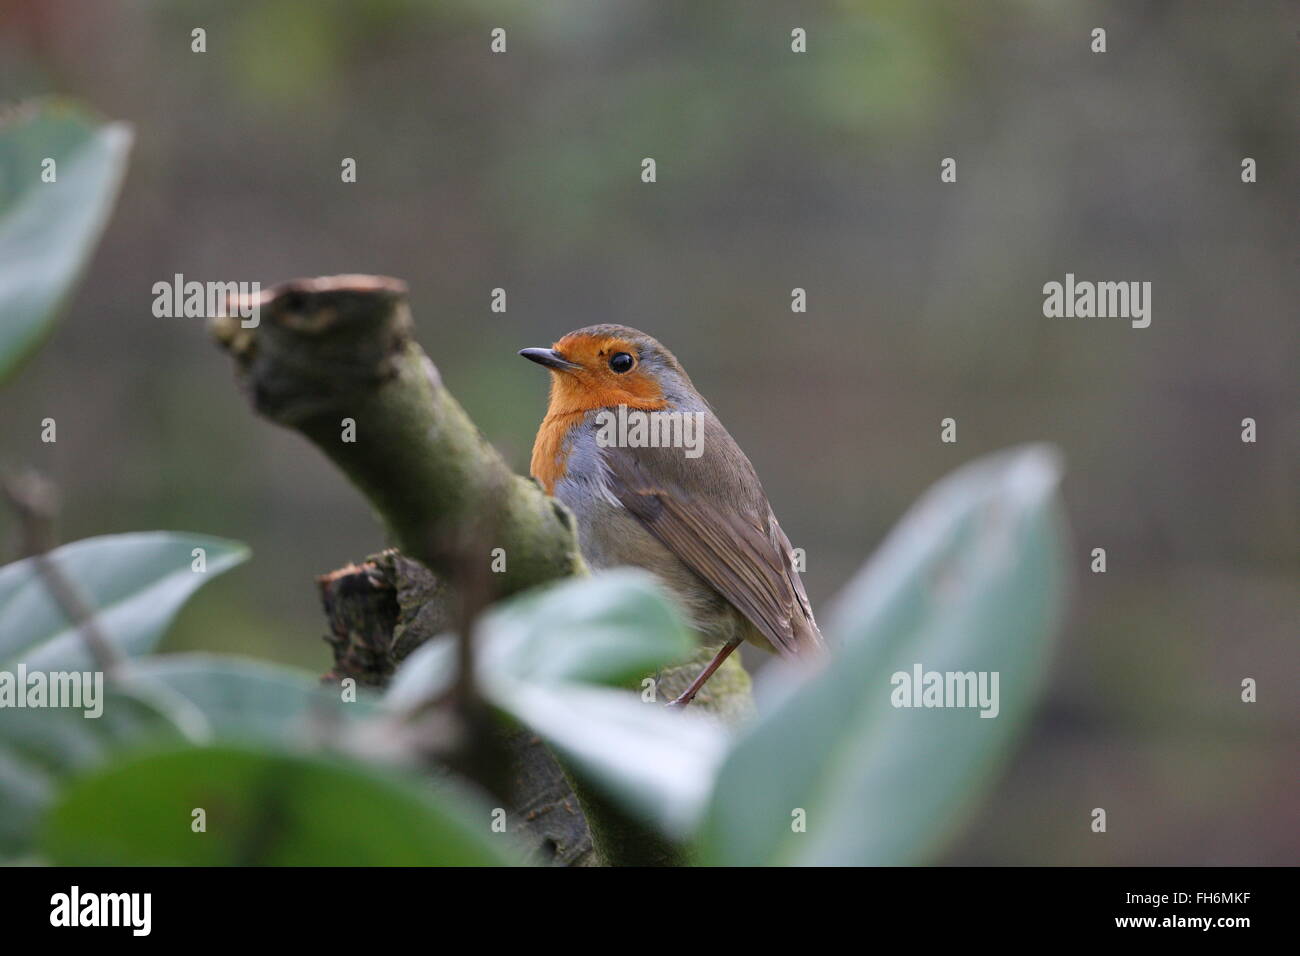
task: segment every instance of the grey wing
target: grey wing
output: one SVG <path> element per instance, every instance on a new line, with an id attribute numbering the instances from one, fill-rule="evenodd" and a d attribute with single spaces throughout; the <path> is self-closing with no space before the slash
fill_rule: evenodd
<path id="1" fill-rule="evenodd" d="M 681 561 L 734 605 L 784 656 L 796 656 L 825 647 L 801 581 L 793 563 L 790 544 L 760 492 L 758 501 L 746 502 L 746 495 L 701 495 L 671 478 L 653 480 L 642 463 L 643 454 L 666 451 L 612 447 L 604 449 L 613 495 L 640 523 Z M 672 474 L 672 469 L 656 468 L 656 472 Z M 725 508 L 710 503 L 725 500 Z"/>

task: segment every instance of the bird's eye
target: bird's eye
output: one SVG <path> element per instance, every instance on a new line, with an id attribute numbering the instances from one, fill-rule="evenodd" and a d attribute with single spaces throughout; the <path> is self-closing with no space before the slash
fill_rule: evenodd
<path id="1" fill-rule="evenodd" d="M 618 352 L 611 357 L 609 361 L 609 366 L 613 372 L 621 374 L 630 371 L 634 364 L 634 359 L 629 353 L 623 352 Z"/>

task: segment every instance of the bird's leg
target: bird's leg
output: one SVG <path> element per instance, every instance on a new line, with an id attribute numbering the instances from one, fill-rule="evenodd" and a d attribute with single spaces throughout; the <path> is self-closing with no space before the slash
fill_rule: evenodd
<path id="1" fill-rule="evenodd" d="M 695 679 L 686 691 L 679 697 L 669 702 L 667 706 L 683 708 L 689 705 L 707 681 L 741 642 L 741 638 L 737 637 L 723 645 L 708 665 Z"/>

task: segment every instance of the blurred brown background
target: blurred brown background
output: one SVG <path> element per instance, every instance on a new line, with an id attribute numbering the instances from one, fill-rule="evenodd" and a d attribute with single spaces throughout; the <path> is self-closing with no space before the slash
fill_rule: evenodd
<path id="1" fill-rule="evenodd" d="M 336 272 L 380 272 L 407 280 L 422 342 L 476 422 L 522 471 L 545 403 L 545 376 L 514 353 L 603 320 L 642 327 L 674 350 L 755 464 L 790 538 L 808 551 L 807 588 L 824 605 L 929 483 L 982 452 L 1043 438 L 1063 447 L 1079 574 L 1050 693 L 997 791 L 944 861 L 1000 863 L 1296 863 L 1300 856 L 1296 778 L 1300 507 L 1297 443 L 1295 7 L 1284 3 L 853 2 L 806 4 L 633 0 L 521 2 L 0 0 L 0 100 L 63 92 L 134 125 L 137 139 L 124 192 L 99 252 L 53 341 L 0 396 L 0 466 L 36 465 L 65 492 L 64 539 L 154 527 L 208 532 L 250 542 L 255 560 L 207 587 L 182 615 L 166 646 L 239 652 L 324 669 L 327 657 L 312 577 L 384 545 L 363 501 L 298 437 L 254 419 L 198 320 L 153 318 L 151 284 L 172 278 L 264 282 Z M 1119 319 L 1044 319 L 1041 286 L 1069 272 L 1081 279 L 1153 282 L 1153 324 L 1144 330 Z M 1086 572 L 1091 548 L 1107 548 L 1108 574 Z M 1259 704 L 1239 703 L 1241 678 L 1259 680 Z M 958 419 L 958 444 L 939 443 L 939 419 Z M 1090 833 L 1088 812 L 1105 806 L 1110 832 Z M 508 53 L 489 54 L 489 30 L 507 29 Z M 39 421 L 57 418 L 59 443 L 40 443 Z M 790 313 L 792 287 L 808 289 L 808 314 Z M 809 53 L 790 53 L 791 28 L 808 30 Z M 957 158 L 958 183 L 940 184 L 939 162 Z M 639 182 L 643 156 L 657 159 L 658 183 Z M 508 313 L 489 312 L 490 290 L 507 289 Z M 1108 53 L 1089 52 L 1094 26 L 1107 28 Z M 357 159 L 358 183 L 340 183 L 342 158 Z M 1238 438 L 1245 416 L 1260 423 L 1256 445 Z M 1240 182 L 1244 156 L 1258 161 L 1259 183 Z M 192 28 L 207 29 L 207 53 L 190 52 Z M 17 543 L 7 514 L 0 526 L 8 558 Z"/>

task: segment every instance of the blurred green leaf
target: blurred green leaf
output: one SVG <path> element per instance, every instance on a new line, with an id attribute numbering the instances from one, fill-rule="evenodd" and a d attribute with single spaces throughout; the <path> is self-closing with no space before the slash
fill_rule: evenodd
<path id="1" fill-rule="evenodd" d="M 349 866 L 368 865 L 499 865 L 514 862 L 505 834 L 491 833 L 491 809 L 449 789 L 436 792 L 387 770 L 328 756 L 295 754 L 265 747 L 224 745 L 163 751 L 118 762 L 72 784 L 51 812 L 39 843 L 44 856 L 56 864 Z M 206 832 L 192 831 L 193 811 L 200 808 L 206 813 Z"/>
<path id="2" fill-rule="evenodd" d="M 684 840 L 694 830 L 706 806 L 718 768 L 726 752 L 728 735 L 716 721 L 687 712 L 673 712 L 622 690 L 573 684 L 532 684 L 505 679 L 487 686 L 492 702 L 546 739 L 564 759 L 567 768 L 673 840 Z"/>
<path id="3" fill-rule="evenodd" d="M 98 718 L 85 717 L 85 710 L 61 708 L 6 708 L 0 721 L 0 838 L 0 858 L 11 857 L 27 850 L 34 839 L 37 822 L 68 775 L 94 766 L 127 749 L 159 741 L 182 739 L 182 734 L 167 703 L 154 696 L 106 689 L 102 701 L 102 713 Z"/>
<path id="4" fill-rule="evenodd" d="M 426 701 L 439 698 L 450 690 L 455 681 L 457 662 L 457 650 L 454 635 L 438 635 L 416 648 L 402 663 L 391 679 L 382 699 L 384 707 L 396 711 L 414 710 Z"/>
<path id="5" fill-rule="evenodd" d="M 87 719 L 79 709 L 6 709 L 0 724 L 0 805 L 6 809 L 0 820 L 0 855 L 12 856 L 27 849 L 34 833 L 34 821 L 54 798 L 66 775 L 93 767 L 112 756 L 149 746 L 164 738 L 206 742 L 213 737 L 282 740 L 305 736 L 314 720 L 322 727 L 375 712 L 372 696 L 364 693 L 353 703 L 343 703 L 337 689 L 325 689 L 309 673 L 256 661 L 202 654 L 142 658 L 133 663 L 119 684 L 106 692 L 102 716 Z"/>
<path id="6" fill-rule="evenodd" d="M 621 685 L 652 675 L 661 667 L 689 656 L 695 645 L 675 606 L 668 600 L 653 575 L 635 569 L 619 569 L 565 582 L 529 593 L 495 607 L 481 622 L 481 665 L 490 674 L 501 674 L 532 682 L 569 682 Z"/>
<path id="7" fill-rule="evenodd" d="M 496 605 L 478 621 L 475 658 L 481 679 L 488 681 L 502 677 L 538 683 L 550 682 L 624 685 L 655 674 L 659 668 L 688 656 L 695 645 L 675 606 L 667 599 L 653 575 L 634 569 L 619 569 L 536 589 Z M 454 681 L 456 660 L 453 636 L 442 635 L 421 645 L 399 668 L 385 693 L 385 705 L 397 709 L 409 708 L 447 691 Z"/>
<path id="8" fill-rule="evenodd" d="M 182 696 L 201 712 L 216 737 L 289 739 L 309 729 L 313 723 L 325 728 L 344 720 L 359 719 L 377 712 L 377 696 L 360 688 L 355 702 L 343 702 L 339 688 L 322 686 L 319 680 L 303 670 L 244 658 L 196 653 L 145 657 L 134 663 L 130 671 L 131 684 L 160 685 Z"/>
<path id="9" fill-rule="evenodd" d="M 6 380 L 48 331 L 93 249 L 106 223 L 125 169 L 132 136 L 126 124 L 100 122 L 67 103 L 54 100 L 19 107 L 0 119 L 0 384 Z M 42 181 L 44 159 L 54 159 L 55 182 Z"/>
<path id="10" fill-rule="evenodd" d="M 842 596 L 828 622 L 834 652 L 829 666 L 800 685 L 792 674 L 777 677 L 780 699 L 735 747 L 722 768 L 702 836 L 706 861 L 721 864 L 887 865 L 916 863 L 935 852 L 991 780 L 997 759 L 1024 722 L 1039 691 L 1064 590 L 1065 562 L 1057 486 L 1061 471 L 1056 453 L 1045 446 L 1027 446 L 977 461 L 939 482 L 908 514 Z M 999 714 L 983 719 L 976 708 L 904 709 L 891 704 L 891 675 L 920 663 L 926 671 L 999 672 Z M 794 832 L 794 811 L 806 812 L 806 832 Z"/>
<path id="11" fill-rule="evenodd" d="M 86 601 L 105 637 L 128 656 L 142 655 L 153 648 L 180 607 L 198 587 L 247 558 L 249 549 L 239 543 L 208 536 L 168 532 L 142 532 L 91 538 L 61 546 L 48 556 L 66 579 L 73 583 Z M 0 667 L 10 668 L 20 660 L 31 670 L 79 670 L 93 667 L 93 661 L 77 631 L 50 594 L 33 558 L 0 567 Z M 193 549 L 205 549 L 206 571 L 192 571 Z"/>
<path id="12" fill-rule="evenodd" d="M 651 575 L 637 570 L 618 570 L 566 581 L 503 603 L 482 618 L 476 635 L 477 673 L 482 692 L 494 705 L 546 738 L 566 759 L 567 765 L 609 796 L 674 837 L 684 836 L 697 819 L 709 792 L 715 769 L 725 749 L 725 733 L 716 723 L 688 714 L 669 712 L 628 692 L 590 684 L 622 684 L 653 675 L 659 668 L 688 656 L 695 646 L 680 617 Z M 455 675 L 455 648 L 452 638 L 437 638 L 413 652 L 395 676 L 384 701 L 390 706 L 407 709 L 448 689 Z"/>

